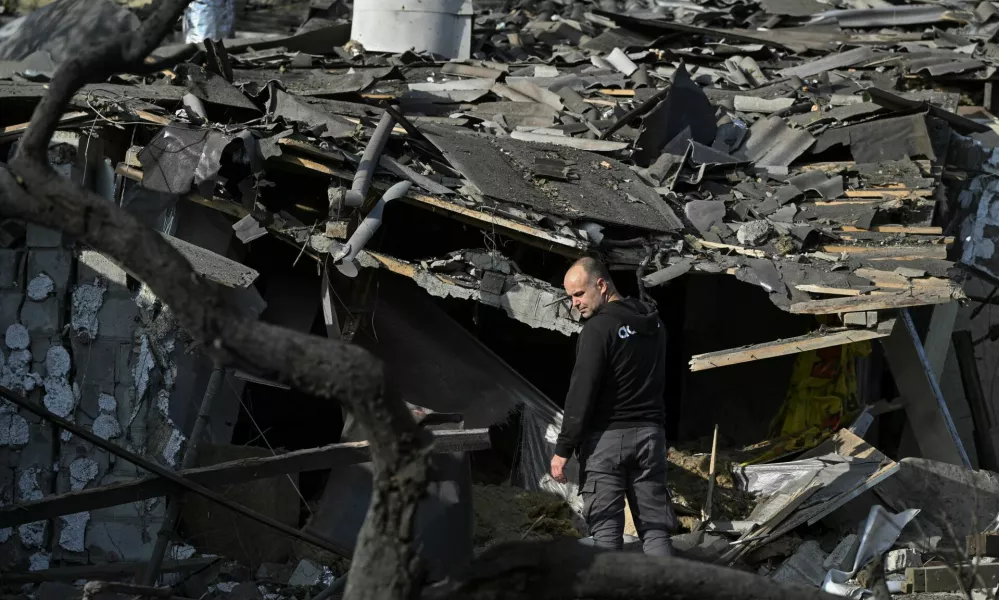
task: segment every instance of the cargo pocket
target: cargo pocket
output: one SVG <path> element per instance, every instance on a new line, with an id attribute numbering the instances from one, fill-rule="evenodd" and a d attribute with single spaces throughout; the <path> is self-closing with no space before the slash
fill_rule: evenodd
<path id="1" fill-rule="evenodd" d="M 580 477 L 583 479 L 579 488 L 579 493 L 583 501 L 583 508 L 582 515 L 585 521 L 589 523 L 591 508 L 595 494 L 596 488 L 596 481 L 592 480 L 587 480 L 585 477 L 585 473 L 581 473 Z"/>

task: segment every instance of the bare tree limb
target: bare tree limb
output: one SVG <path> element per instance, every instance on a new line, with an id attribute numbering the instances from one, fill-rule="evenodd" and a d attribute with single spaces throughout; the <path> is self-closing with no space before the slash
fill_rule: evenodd
<path id="1" fill-rule="evenodd" d="M 29 126 L 20 144 L 14 162 L 25 159 L 44 162 L 48 144 L 58 125 L 58 120 L 75 93 L 86 83 L 101 81 L 116 73 L 127 72 L 140 65 L 165 37 L 191 0 L 162 0 L 156 10 L 135 30 L 109 40 L 94 48 L 85 50 L 61 63 L 52 78 L 47 93 L 35 109 Z"/>
<path id="2" fill-rule="evenodd" d="M 728 568 L 676 558 L 658 558 L 636 553 L 608 552 L 585 546 L 574 540 L 552 542 L 517 542 L 494 547 L 476 559 L 468 573 L 454 582 L 429 589 L 423 600 L 504 600 L 508 599 L 567 600 L 583 598 L 590 600 L 631 600 L 667 598 L 674 600 L 834 600 L 839 598 L 815 588 L 780 584 L 767 578 Z"/>
<path id="3" fill-rule="evenodd" d="M 337 341 L 312 336 L 240 317 L 228 307 L 217 285 L 197 276 L 187 261 L 157 234 L 111 203 L 56 175 L 47 162 L 47 147 L 66 105 L 83 84 L 138 67 L 172 26 L 190 0 L 164 0 L 140 28 L 62 63 L 50 83 L 48 93 L 36 108 L 10 168 L 0 166 L 0 213 L 55 228 L 119 261 L 147 285 L 172 309 L 180 325 L 192 336 L 204 342 L 206 352 L 221 365 L 253 370 L 321 398 L 343 403 L 352 411 L 370 443 L 374 473 L 372 504 L 356 545 L 346 597 L 354 599 L 399 599 L 416 597 L 422 582 L 422 570 L 412 543 L 412 525 L 419 499 L 425 494 L 430 436 L 417 425 L 403 402 L 383 397 L 381 364 L 363 349 Z"/>

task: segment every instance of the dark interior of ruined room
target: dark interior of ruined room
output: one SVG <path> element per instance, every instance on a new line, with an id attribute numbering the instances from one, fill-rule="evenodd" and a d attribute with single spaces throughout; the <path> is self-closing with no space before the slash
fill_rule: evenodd
<path id="1" fill-rule="evenodd" d="M 472 402 L 481 374 L 495 370 L 493 363 L 501 361 L 560 407 L 563 402 L 574 360 L 575 337 L 531 326 L 510 318 L 501 309 L 452 298 L 431 297 L 410 280 L 386 271 L 350 279 L 332 274 L 335 307 L 341 321 L 350 316 L 359 321 L 354 340 L 385 359 L 387 390 L 412 403 L 439 411 L 464 413 L 466 427 L 490 426 L 493 448 L 472 455 L 474 478 L 489 483 L 508 481 L 520 441 L 518 399 L 498 393 Z M 784 401 L 796 356 L 791 355 L 691 373 L 687 363 L 693 355 L 802 335 L 815 328 L 815 317 L 785 313 L 771 303 L 764 290 L 726 275 L 691 274 L 650 290 L 669 334 L 668 354 L 667 435 L 672 444 L 705 447 L 717 423 L 722 447 L 740 447 L 767 439 L 772 420 Z M 487 234 L 401 202 L 390 205 L 383 226 L 368 247 L 410 261 L 439 257 L 462 247 L 497 248 L 515 261 L 520 270 L 558 286 L 571 259 L 498 235 Z M 343 421 L 340 408 L 296 392 L 260 383 L 247 383 L 234 436 L 234 443 L 301 449 L 339 442 Z M 261 318 L 312 333 L 325 335 L 318 288 L 320 276 L 313 261 L 295 263 L 297 249 L 272 239 L 262 238 L 240 260 L 262 273 L 257 285 L 268 306 Z M 634 270 L 615 270 L 612 276 L 623 295 L 638 294 Z M 303 494 L 320 493 L 324 484 L 324 473 L 302 474 Z M 453 349 L 475 345 L 484 350 L 476 370 L 468 371 L 468 354 Z"/>

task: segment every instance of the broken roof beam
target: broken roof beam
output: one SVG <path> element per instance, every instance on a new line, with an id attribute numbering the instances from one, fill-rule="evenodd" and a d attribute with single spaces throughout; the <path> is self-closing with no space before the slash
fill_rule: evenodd
<path id="1" fill-rule="evenodd" d="M 894 319 L 879 324 L 878 329 L 841 328 L 812 333 L 801 336 L 739 348 L 695 355 L 691 359 L 689 363 L 691 371 L 697 371 L 766 359 L 862 341 L 886 337 L 891 334 L 894 323 Z"/>
<path id="2" fill-rule="evenodd" d="M 367 442 L 351 442 L 292 452 L 270 457 L 243 459 L 209 466 L 176 471 L 176 474 L 198 484 L 215 486 L 236 484 L 288 474 L 327 469 L 337 466 L 369 462 L 370 454 Z M 181 491 L 175 484 L 159 476 L 150 476 L 130 481 L 51 496 L 35 501 L 0 507 L 0 528 L 8 527 L 69 514 L 136 502 Z M 487 429 L 466 430 L 435 430 L 431 432 L 433 436 L 433 453 L 443 453 L 486 449 L 491 447 Z"/>
<path id="3" fill-rule="evenodd" d="M 853 296 L 848 297 L 798 302 L 791 305 L 790 312 L 794 314 L 811 314 L 816 315 L 887 310 L 946 303 L 964 297 L 960 289 L 956 288 L 925 288 L 908 292 Z"/>
<path id="4" fill-rule="evenodd" d="M 572 318 L 571 310 L 563 306 L 565 298 L 564 293 L 543 281 L 526 275 L 514 273 L 505 275 L 495 271 L 485 271 L 493 277 L 484 277 L 477 288 L 452 282 L 446 275 L 434 272 L 419 265 L 365 249 L 358 257 L 359 264 L 364 267 L 385 269 L 393 273 L 409 278 L 433 296 L 444 298 L 451 297 L 468 300 L 475 300 L 483 304 L 504 310 L 509 317 L 533 327 L 548 329 L 567 335 L 578 333 L 582 328 L 581 324 Z"/>
<path id="5" fill-rule="evenodd" d="M 503 230 L 503 234 L 542 249 L 571 257 L 578 258 L 588 251 L 590 244 L 585 240 L 569 237 L 497 214 L 466 207 L 451 201 L 424 194 L 412 190 L 400 200 L 409 204 L 436 212 L 441 212 L 448 217 L 493 232 L 498 228 Z M 279 163 L 290 164 L 329 176 L 347 179 L 352 177 L 349 173 L 304 157 L 284 155 L 278 158 Z M 250 214 L 239 205 L 219 200 L 209 200 L 192 193 L 184 198 L 226 213 L 238 219 Z M 131 165 L 121 164 L 116 168 L 116 173 L 136 181 L 142 181 L 143 171 Z M 381 181 L 373 181 L 370 187 L 384 193 L 391 185 Z"/>
<path id="6" fill-rule="evenodd" d="M 29 124 L 28 122 L 4 127 L 0 127 L 0 143 L 9 142 L 18 138 L 26 131 Z M 87 112 L 67 112 L 59 120 L 59 127 L 80 124 L 93 118 L 91 114 Z"/>

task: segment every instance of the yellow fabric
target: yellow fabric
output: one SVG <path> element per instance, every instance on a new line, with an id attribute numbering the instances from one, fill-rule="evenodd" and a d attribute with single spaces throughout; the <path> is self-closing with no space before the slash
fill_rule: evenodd
<path id="1" fill-rule="evenodd" d="M 821 440 L 823 432 L 834 430 L 858 414 L 860 409 L 855 368 L 856 358 L 866 356 L 872 351 L 869 340 L 806 352 L 798 355 L 784 403 L 772 423 L 770 437 L 803 436 Z"/>

